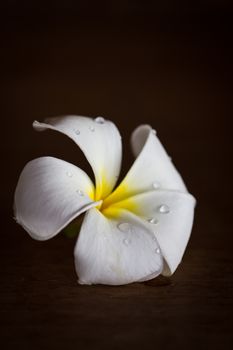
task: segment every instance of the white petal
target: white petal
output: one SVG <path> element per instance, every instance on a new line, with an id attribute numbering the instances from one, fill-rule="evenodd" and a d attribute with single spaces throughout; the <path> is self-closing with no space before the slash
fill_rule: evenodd
<path id="1" fill-rule="evenodd" d="M 195 200 L 193 196 L 187 193 L 183 193 L 174 191 L 162 191 L 158 190 L 137 195 L 116 204 L 115 207 L 129 209 L 133 209 L 134 213 L 142 218 L 147 222 L 148 226 L 154 233 L 156 237 L 167 265 L 163 271 L 163 275 L 171 275 L 176 269 L 182 258 L 190 236 L 193 223 Z M 110 207 L 109 210 L 113 210 Z"/>
<path id="2" fill-rule="evenodd" d="M 99 210 L 93 208 L 86 214 L 75 249 L 75 264 L 77 273 L 79 277 L 79 283 L 84 284 L 99 284 L 120 285 L 129 283 L 154 277 L 161 273 L 163 266 L 163 260 L 161 255 L 158 251 L 159 247 L 154 235 L 139 218 L 129 212 L 121 210 L 118 214 L 118 219 L 114 218 L 108 218 L 102 214 Z"/>
<path id="3" fill-rule="evenodd" d="M 118 130 L 112 122 L 100 118 L 92 119 L 87 117 L 77 116 L 68 116 L 64 117 L 52 118 L 46 120 L 46 123 L 40 123 L 36 121 L 33 124 L 34 128 L 40 131 L 47 129 L 52 129 L 63 133 L 72 139 L 80 147 L 93 169 L 95 176 L 97 192 L 96 195 L 96 200 L 106 197 L 112 190 L 116 183 L 120 170 L 121 165 L 122 149 L 121 138 Z"/>
<path id="4" fill-rule="evenodd" d="M 133 132 L 131 141 L 133 150 L 135 155 L 138 156 L 127 174 L 121 183 L 109 197 L 105 205 L 107 205 L 113 202 L 121 200 L 130 196 L 155 189 L 168 189 L 186 192 L 187 190 L 183 181 L 180 175 L 176 169 L 161 143 L 156 135 L 155 131 L 148 125 L 144 125 L 139 127 Z"/>
<path id="5" fill-rule="evenodd" d="M 90 198 L 94 195 L 94 188 L 92 183 L 88 176 L 81 170 L 77 167 L 64 161 L 51 157 L 42 157 L 27 163 L 21 174 L 16 188 L 14 205 L 16 221 L 34 238 L 40 240 L 45 240 L 54 236 L 66 226 L 70 222 L 80 214 L 92 207 L 99 205 Z"/>
<path id="6" fill-rule="evenodd" d="M 153 184 L 163 189 L 170 189 L 182 191 L 186 191 L 185 185 L 180 175 L 176 169 L 166 151 L 157 136 L 155 130 L 151 129 L 151 127 L 147 125 L 141 125 L 133 133 L 131 139 L 131 143 L 133 151 L 136 157 L 138 156 L 128 175 L 135 181 L 138 172 L 140 175 L 140 187 L 144 189 L 149 185 L 153 187 Z"/>

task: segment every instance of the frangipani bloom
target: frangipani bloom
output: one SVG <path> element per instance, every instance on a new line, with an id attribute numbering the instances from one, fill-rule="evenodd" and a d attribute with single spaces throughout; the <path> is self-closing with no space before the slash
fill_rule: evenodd
<path id="1" fill-rule="evenodd" d="M 87 174 L 74 165 L 52 157 L 43 157 L 30 161 L 22 171 L 15 193 L 15 216 L 18 223 L 36 240 L 46 240 L 55 236 L 82 213 L 86 212 L 74 251 L 76 270 L 81 284 L 101 284 L 118 285 L 151 279 L 160 274 L 168 276 L 173 274 L 181 260 L 189 238 L 193 222 L 195 199 L 188 193 L 183 181 L 156 135 L 155 131 L 148 125 L 139 126 L 133 133 L 131 141 L 136 160 L 122 182 L 114 189 L 120 172 L 122 153 L 121 137 L 115 125 L 101 117 L 94 119 L 78 116 L 68 116 L 48 119 L 45 123 L 34 122 L 33 127 L 38 131 L 49 129 L 56 130 L 70 137 L 81 149 L 92 167 L 95 177 L 95 186 Z"/>

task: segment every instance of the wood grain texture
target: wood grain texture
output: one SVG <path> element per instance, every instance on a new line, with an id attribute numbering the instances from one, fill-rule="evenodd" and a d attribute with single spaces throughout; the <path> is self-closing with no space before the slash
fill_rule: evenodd
<path id="1" fill-rule="evenodd" d="M 143 18 L 117 14 L 110 18 L 88 18 L 56 15 L 29 18 L 30 13 L 5 19 L 1 71 L 1 94 L 3 105 L 2 117 L 1 156 L 4 161 L 2 173 L 0 257 L 1 261 L 0 316 L 0 349 L 162 349 L 232 349 L 233 306 L 232 231 L 232 131 L 231 127 L 232 97 L 232 66 L 231 33 L 228 21 L 231 10 L 225 3 L 221 10 L 178 13 L 170 13 L 169 19 L 163 10 L 159 17 L 154 13 Z M 33 241 L 12 218 L 13 195 L 19 173 L 26 162 L 41 155 L 52 155 L 78 165 L 91 174 L 84 158 L 73 143 L 61 135 L 50 133 L 36 134 L 31 127 L 32 120 L 70 113 L 95 116 L 101 114 L 113 120 L 122 132 L 124 145 L 123 175 L 133 160 L 129 150 L 129 137 L 134 127 L 141 123 L 150 123 L 157 131 L 187 183 L 189 190 L 197 199 L 195 223 L 191 239 L 181 265 L 170 279 L 160 278 L 144 283 L 117 287 L 101 286 L 79 286 L 74 270 L 73 251 L 75 241 L 62 235 L 43 243 Z"/>

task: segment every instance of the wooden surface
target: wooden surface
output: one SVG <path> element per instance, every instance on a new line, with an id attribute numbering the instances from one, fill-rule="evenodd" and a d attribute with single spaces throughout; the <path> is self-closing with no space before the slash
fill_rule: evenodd
<path id="1" fill-rule="evenodd" d="M 229 19 L 232 13 L 226 4 L 217 6 L 210 10 L 167 12 L 163 9 L 144 16 L 115 13 L 113 17 L 75 17 L 75 13 L 64 16 L 39 16 L 21 11 L 19 16 L 14 13 L 3 20 L 1 91 L 3 109 L 1 114 L 2 132 L 1 156 L 3 161 L 1 200 L 2 230 L 0 240 L 1 276 L 0 303 L 0 349 L 7 349 L 161 349 L 232 349 L 233 308 L 232 233 L 232 129 L 230 125 L 232 114 L 232 39 Z M 108 117 L 117 124 L 123 136 L 124 148 L 123 174 L 127 171 L 132 161 L 128 140 L 133 129 L 140 123 L 150 123 L 155 128 L 185 180 L 190 191 L 197 199 L 195 222 L 191 239 L 180 267 L 170 279 L 158 278 L 149 282 L 118 287 L 78 285 L 73 262 L 73 248 L 76 240 L 60 235 L 44 243 L 33 241 L 13 219 L 12 205 L 14 189 L 21 170 L 27 161 L 42 155 L 52 155 L 77 164 L 85 170 L 91 172 L 81 153 L 71 141 L 59 134 L 34 132 L 31 127 L 32 120 L 69 113 Z"/>

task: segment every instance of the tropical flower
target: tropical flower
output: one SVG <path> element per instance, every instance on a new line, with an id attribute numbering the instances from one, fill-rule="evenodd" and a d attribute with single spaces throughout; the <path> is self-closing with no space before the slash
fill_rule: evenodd
<path id="1" fill-rule="evenodd" d="M 151 279 L 160 274 L 167 276 L 173 274 L 181 260 L 190 236 L 193 222 L 195 199 L 187 190 L 183 181 L 156 135 L 156 131 L 148 125 L 141 125 L 132 134 L 131 143 L 136 160 L 122 182 L 115 189 L 121 166 L 122 150 L 121 137 L 117 128 L 112 122 L 100 117 L 94 119 L 77 115 L 47 119 L 44 124 L 34 121 L 33 126 L 38 132 L 48 129 L 56 130 L 70 137 L 81 149 L 92 167 L 95 178 L 95 186 L 87 174 L 75 165 L 53 157 L 43 157 L 35 159 L 26 164 L 20 176 L 15 193 L 15 219 L 36 240 L 46 240 L 55 236 L 82 213 L 86 212 L 84 218 L 74 251 L 75 265 L 80 284 L 101 284 L 118 285 Z"/>

